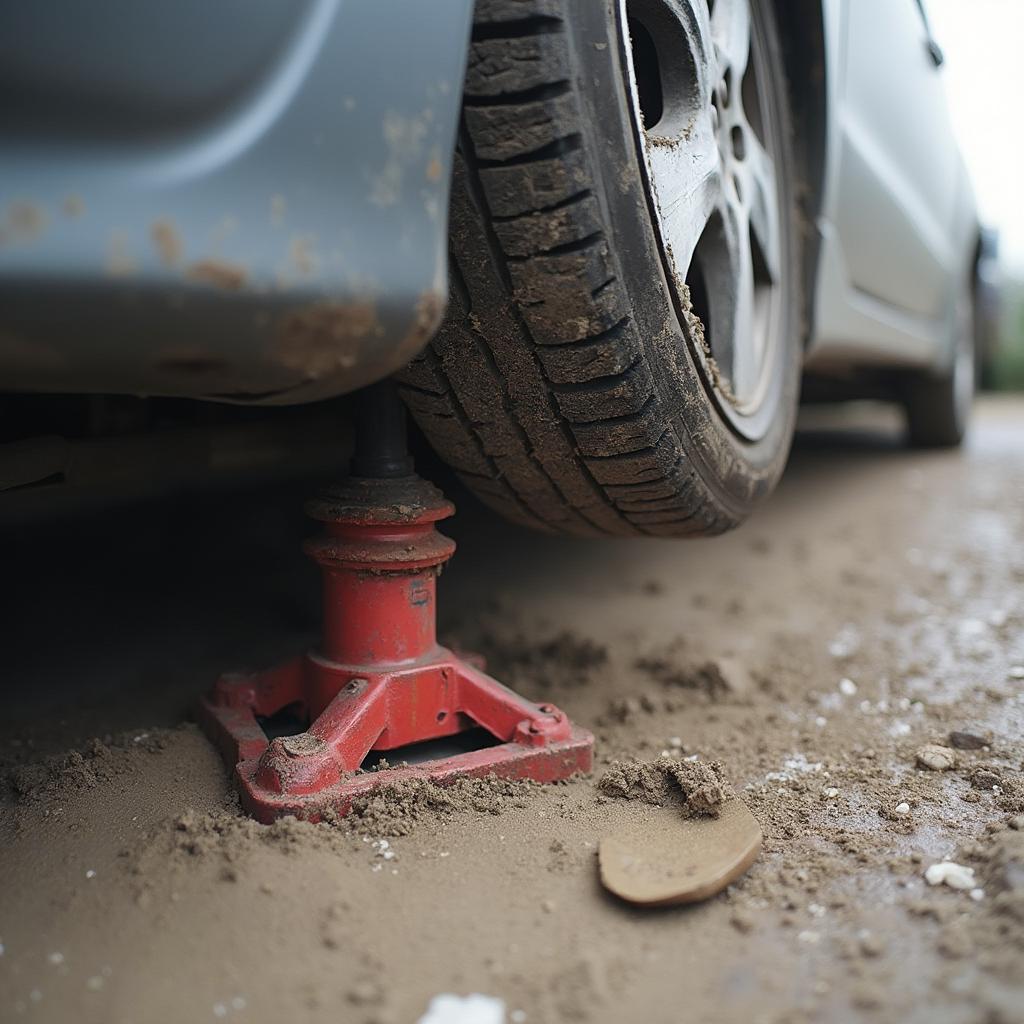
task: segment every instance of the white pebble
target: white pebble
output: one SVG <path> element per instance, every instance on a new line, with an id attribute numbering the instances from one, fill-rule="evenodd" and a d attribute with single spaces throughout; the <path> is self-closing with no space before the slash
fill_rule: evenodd
<path id="1" fill-rule="evenodd" d="M 958 890 L 970 890 L 975 888 L 975 869 L 949 861 L 944 861 L 932 865 L 925 871 L 924 876 L 928 884 L 933 886 L 943 884 Z"/>
<path id="2" fill-rule="evenodd" d="M 833 799 L 839 796 L 839 790 L 834 787 L 827 787 L 822 790 L 823 795 L 827 799 Z"/>
<path id="3" fill-rule="evenodd" d="M 984 898 L 985 894 L 983 888 L 977 887 L 970 890 L 969 894 L 970 898 L 976 902 L 981 902 Z"/>
<path id="4" fill-rule="evenodd" d="M 59 965 L 63 963 L 65 958 L 63 954 L 59 952 L 53 952 L 48 955 L 49 962 L 54 965 Z"/>
<path id="5" fill-rule="evenodd" d="M 517 1009 L 510 1012 L 510 1021 L 514 1024 L 521 1024 L 528 1019 L 526 1012 L 520 1009 Z"/>
<path id="6" fill-rule="evenodd" d="M 96 871 L 92 869 L 88 869 L 85 873 L 86 879 L 91 879 L 96 877 Z"/>
<path id="7" fill-rule="evenodd" d="M 831 656 L 838 660 L 845 660 L 851 658 L 858 650 L 860 646 L 860 634 L 856 627 L 851 624 L 846 624 L 838 633 L 829 645 L 828 650 Z"/>
<path id="8" fill-rule="evenodd" d="M 419 1018 L 418 1024 L 504 1024 L 505 1014 L 505 1005 L 502 999 L 475 993 L 464 997 L 451 994 L 443 994 L 433 997 L 425 1014 Z"/>
<path id="9" fill-rule="evenodd" d="M 827 724 L 827 719 L 823 716 L 818 715 L 814 720 L 815 724 L 818 728 L 824 728 Z"/>
<path id="10" fill-rule="evenodd" d="M 857 687 L 853 680 L 843 677 L 839 683 L 839 689 L 841 693 L 847 696 L 851 696 L 857 693 Z"/>
<path id="11" fill-rule="evenodd" d="M 820 933 L 810 930 L 806 930 L 798 933 L 797 937 L 799 941 L 811 944 L 817 943 L 820 939 Z"/>
<path id="12" fill-rule="evenodd" d="M 894 813 L 901 816 L 909 815 L 911 809 L 909 803 L 905 802 L 900 802 L 894 809 Z"/>
<path id="13" fill-rule="evenodd" d="M 683 744 L 681 737 L 677 736 L 671 736 L 668 741 L 668 745 L 673 748 L 682 748 Z"/>
<path id="14" fill-rule="evenodd" d="M 1009 670 L 1009 677 L 1015 679 L 1024 679 L 1024 665 L 1013 665 Z"/>

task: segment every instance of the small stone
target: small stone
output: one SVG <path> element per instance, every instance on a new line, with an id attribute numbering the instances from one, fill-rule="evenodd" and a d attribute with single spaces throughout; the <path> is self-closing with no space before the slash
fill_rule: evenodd
<path id="1" fill-rule="evenodd" d="M 925 871 L 924 876 L 927 883 L 932 886 L 943 884 L 958 890 L 965 891 L 975 888 L 975 869 L 949 861 L 944 861 L 932 865 Z"/>
<path id="2" fill-rule="evenodd" d="M 981 749 L 987 745 L 987 740 L 983 737 L 973 733 L 962 731 L 952 731 L 949 736 L 950 745 L 954 748 L 961 750 L 976 750 Z"/>
<path id="3" fill-rule="evenodd" d="M 1011 679 L 1024 680 L 1024 665 L 1015 665 L 1010 667 L 1008 675 Z"/>
<path id="4" fill-rule="evenodd" d="M 935 771 L 945 771 L 954 768 L 956 764 L 956 752 L 950 748 L 934 744 L 926 744 L 916 751 L 915 758 L 918 765 L 924 768 Z"/>
<path id="5" fill-rule="evenodd" d="M 911 809 L 909 803 L 905 802 L 901 802 L 894 807 L 893 813 L 900 816 L 905 816 L 909 815 Z"/>
<path id="6" fill-rule="evenodd" d="M 976 902 L 979 902 L 983 900 L 985 894 L 983 888 L 977 887 L 970 890 L 969 893 L 970 898 Z"/>
<path id="7" fill-rule="evenodd" d="M 741 933 L 746 934 L 752 930 L 754 923 L 752 916 L 743 910 L 735 910 L 729 919 L 732 926 Z"/>
<path id="8" fill-rule="evenodd" d="M 822 794 L 827 800 L 835 799 L 839 794 L 839 790 L 834 787 L 827 787 L 822 790 Z"/>
<path id="9" fill-rule="evenodd" d="M 883 942 L 879 937 L 872 933 L 867 931 L 862 931 L 858 937 L 858 944 L 860 952 L 867 957 L 876 957 L 882 955 L 885 950 L 885 946 Z"/>
<path id="10" fill-rule="evenodd" d="M 857 692 L 857 686 L 850 678 L 842 678 L 839 683 L 839 689 L 841 693 L 847 696 L 854 696 Z"/>

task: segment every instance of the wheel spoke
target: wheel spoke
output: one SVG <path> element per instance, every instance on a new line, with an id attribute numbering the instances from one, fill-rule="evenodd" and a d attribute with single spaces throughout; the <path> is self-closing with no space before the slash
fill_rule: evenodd
<path id="1" fill-rule="evenodd" d="M 718 78 L 724 77 L 727 68 L 731 71 L 733 86 L 737 90 L 748 63 L 750 44 L 750 19 L 748 0 L 717 0 L 711 23 L 712 37 L 718 59 Z"/>
<path id="2" fill-rule="evenodd" d="M 744 157 L 734 170 L 755 241 L 770 281 L 777 284 L 781 277 L 781 245 L 776 194 L 775 169 L 771 159 L 749 125 L 741 126 L 744 140 Z"/>
<path id="3" fill-rule="evenodd" d="M 760 358 L 754 339 L 754 302 L 755 284 L 747 212 L 735 196 L 723 196 L 713 212 L 708 228 L 695 254 L 706 288 L 710 319 L 710 336 L 711 352 L 726 385 L 734 398 L 740 398 L 755 386 Z"/>
<path id="4" fill-rule="evenodd" d="M 732 244 L 734 283 L 732 334 L 733 347 L 730 377 L 734 396 L 741 398 L 750 394 L 756 388 L 761 365 L 763 341 L 754 325 L 755 280 L 750 238 L 750 223 L 745 209 L 738 203 L 728 203 L 730 232 L 734 239 Z"/>
<path id="5" fill-rule="evenodd" d="M 654 198 L 675 272 L 683 279 L 698 240 L 721 193 L 721 164 L 713 127 L 709 116 L 699 116 L 692 123 L 686 135 L 673 139 L 655 134 L 648 136 L 645 155 Z"/>

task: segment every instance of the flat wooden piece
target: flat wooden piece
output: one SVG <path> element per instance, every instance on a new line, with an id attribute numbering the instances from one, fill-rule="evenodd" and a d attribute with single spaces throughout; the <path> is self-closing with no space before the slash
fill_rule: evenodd
<path id="1" fill-rule="evenodd" d="M 741 799 L 733 798 L 727 802 L 718 818 L 683 818 L 669 808 L 660 808 L 615 834 L 601 839 L 599 846 L 600 879 L 607 889 L 628 902 L 649 906 L 660 906 L 704 900 L 720 891 L 749 868 L 760 852 L 762 837 L 760 826 Z"/>

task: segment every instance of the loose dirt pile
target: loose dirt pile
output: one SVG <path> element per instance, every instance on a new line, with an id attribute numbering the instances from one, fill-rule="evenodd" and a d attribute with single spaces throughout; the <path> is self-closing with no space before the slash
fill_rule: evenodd
<path id="1" fill-rule="evenodd" d="M 666 754 L 651 761 L 616 761 L 606 770 L 597 783 L 598 789 L 607 796 L 624 798 L 661 806 L 669 803 L 680 808 L 684 816 L 704 816 L 717 817 L 724 802 L 735 795 L 726 777 L 724 768 L 720 762 L 683 761 Z"/>
<path id="2" fill-rule="evenodd" d="M 508 780 L 489 776 L 481 779 L 461 779 L 443 787 L 426 780 L 410 779 L 380 788 L 354 802 L 350 817 L 343 823 L 365 835 L 394 837 L 408 835 L 419 825 L 433 826 L 440 820 L 448 820 L 459 814 L 498 815 L 512 808 L 524 808 L 534 784 L 524 781 Z"/>

